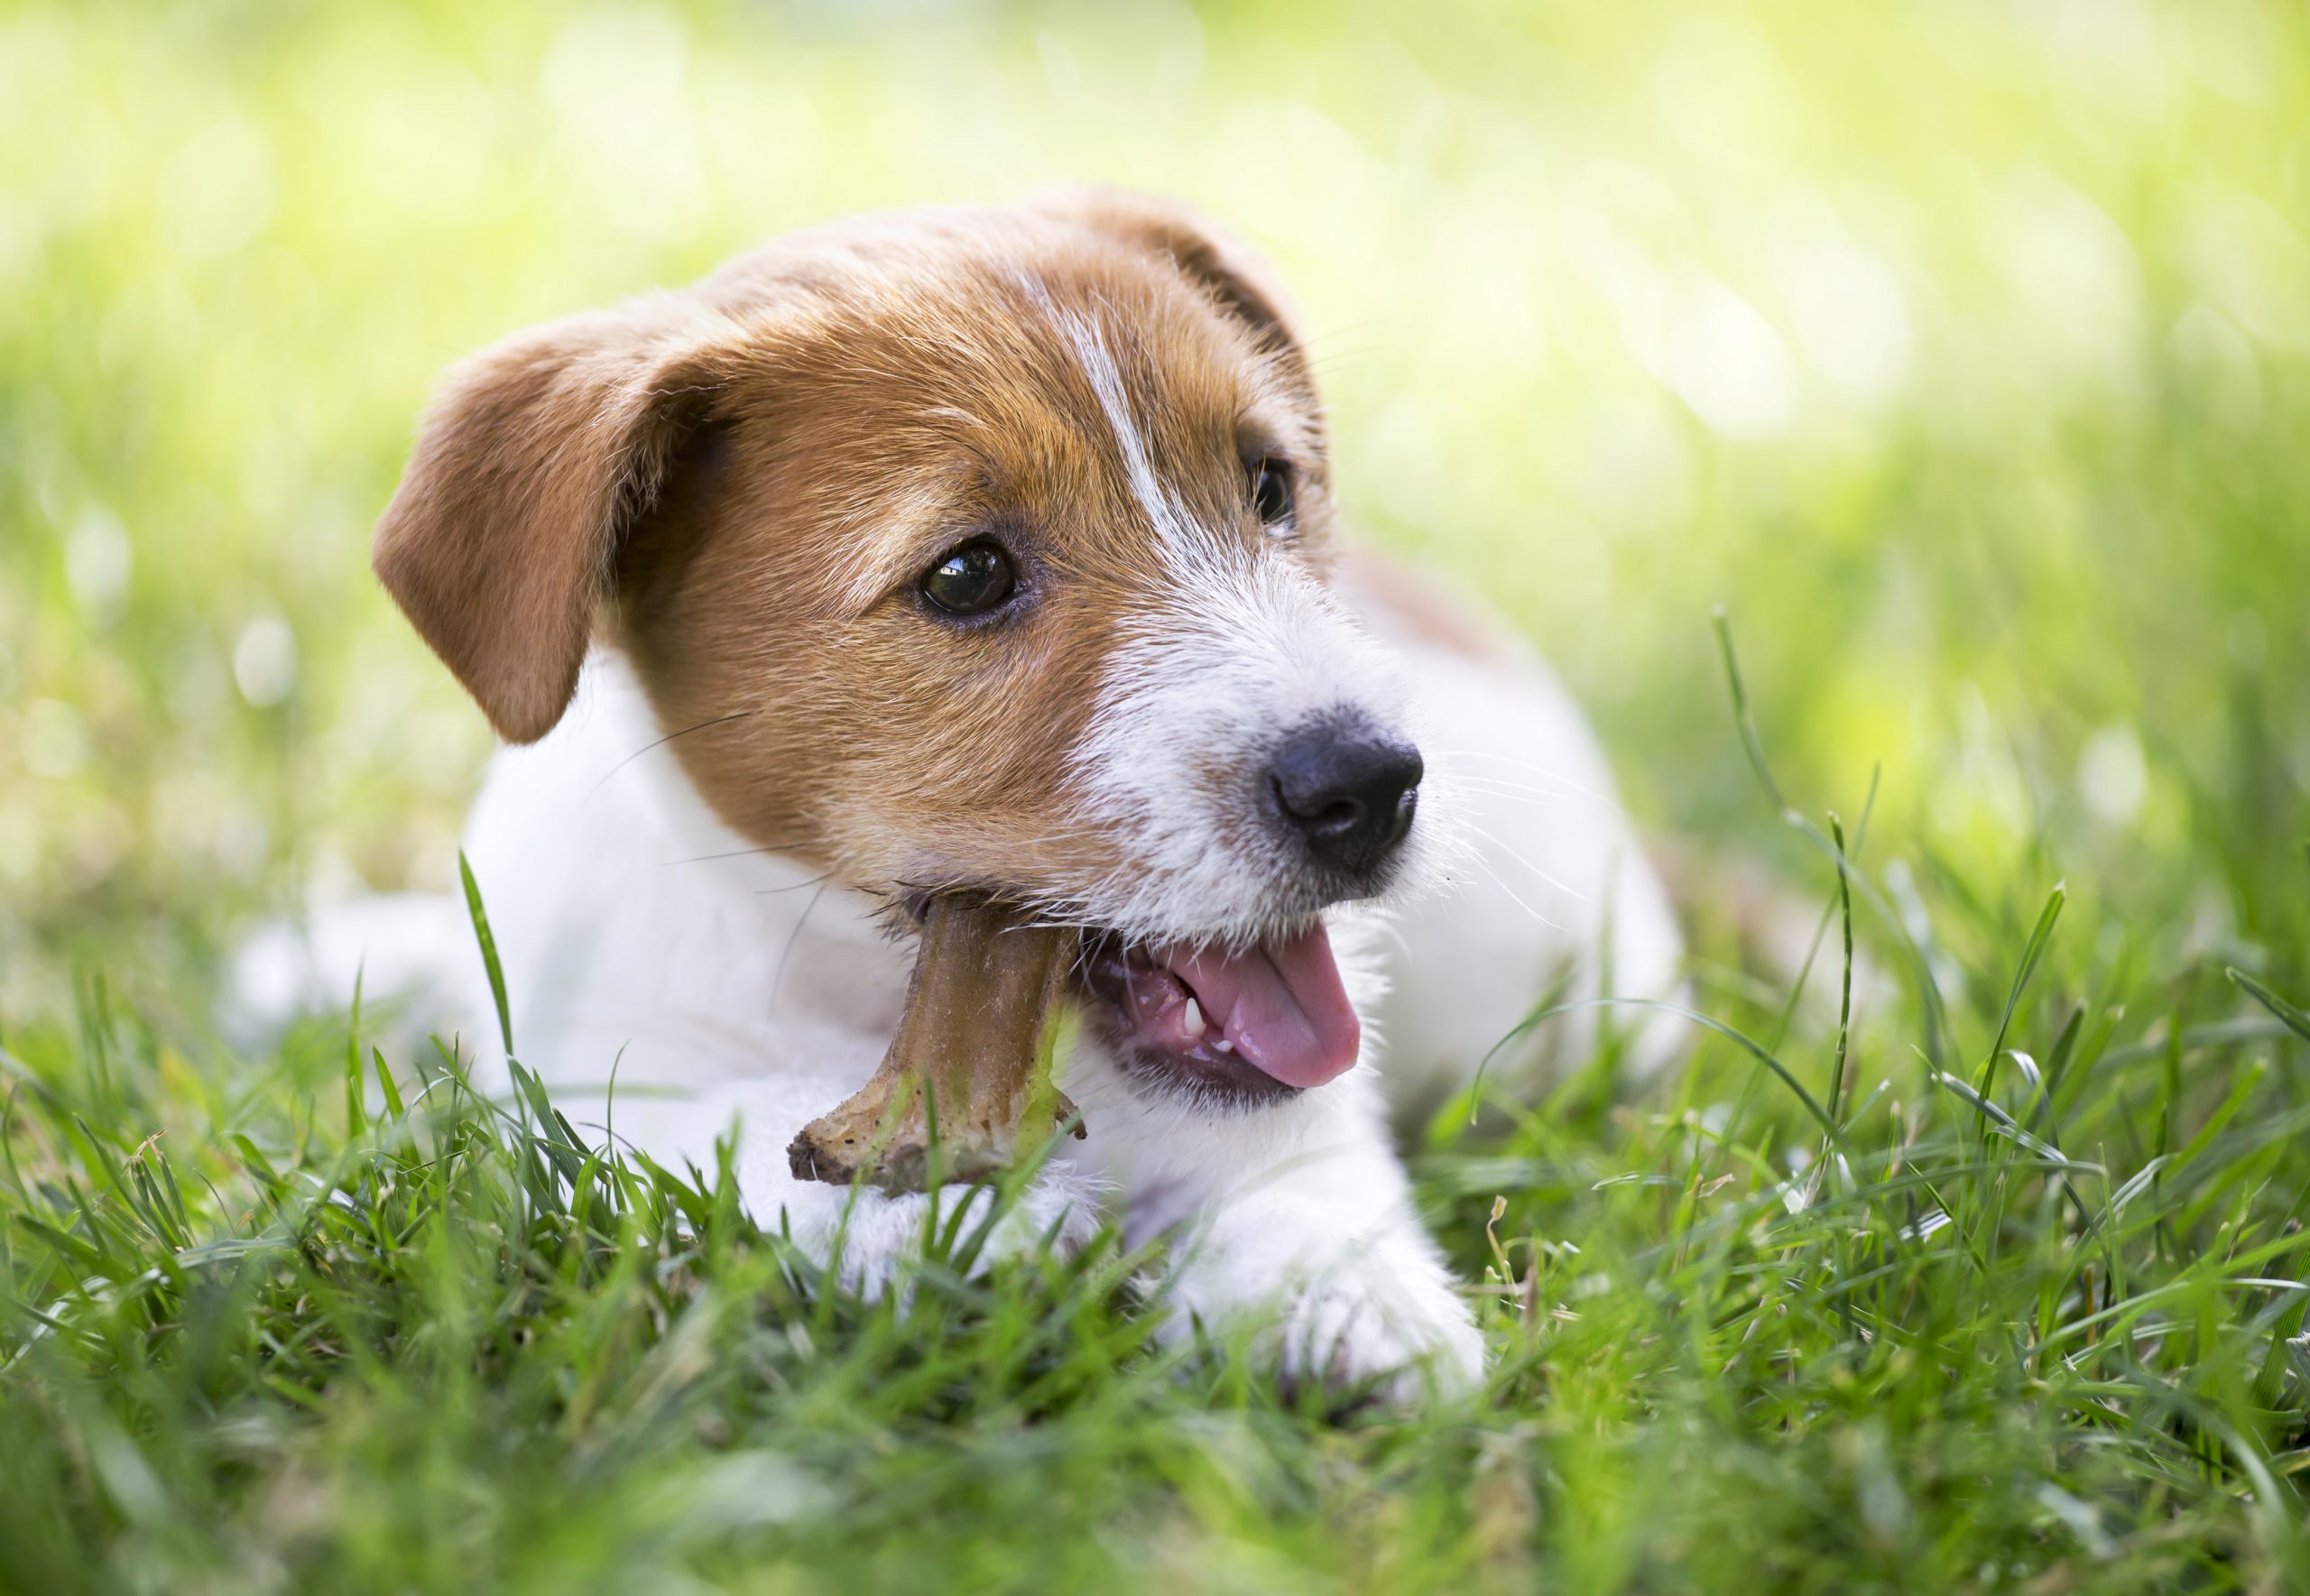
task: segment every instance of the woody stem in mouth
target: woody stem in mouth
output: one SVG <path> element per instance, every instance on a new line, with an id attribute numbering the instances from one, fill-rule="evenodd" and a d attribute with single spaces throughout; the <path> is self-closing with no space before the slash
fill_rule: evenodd
<path id="1" fill-rule="evenodd" d="M 1051 1081 L 1052 1053 L 1069 973 L 1077 960 L 1079 932 L 1033 922 L 1021 910 L 979 894 L 946 893 L 930 899 L 925 911 L 919 953 L 899 1029 L 875 1075 L 862 1090 L 803 1129 L 789 1146 L 790 1167 L 796 1177 L 847 1185 L 856 1176 L 890 1191 L 922 1191 L 933 1184 L 932 1121 L 935 1116 L 937 1177 L 958 1182 L 992 1178 L 1049 1138 L 1076 1110 Z"/>

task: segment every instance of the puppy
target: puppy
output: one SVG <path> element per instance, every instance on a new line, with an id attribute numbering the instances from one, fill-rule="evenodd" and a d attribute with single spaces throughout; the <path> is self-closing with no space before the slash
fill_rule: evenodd
<path id="1" fill-rule="evenodd" d="M 1078 1241 L 1108 1213 L 1134 1238 L 1172 1233 L 1171 1324 L 1248 1324 L 1291 1377 L 1460 1390 L 1481 1377 L 1477 1327 L 1411 1206 L 1375 1067 L 1384 1037 L 1399 1105 L 1432 1103 L 1556 983 L 1658 997 L 1677 980 L 1677 933 L 1579 714 L 1514 639 L 1338 543 L 1330 450 L 1312 370 L 1281 290 L 1244 246 L 1176 206 L 1096 190 L 1010 208 L 929 210 L 856 220 L 784 238 L 694 285 L 519 334 L 453 371 L 374 536 L 376 575 L 504 737 L 466 841 L 503 949 L 519 1051 L 575 1119 L 679 1168 L 736 1128 L 741 1192 L 754 1216 L 823 1250 L 842 1226 L 853 1278 L 874 1290 L 923 1236 L 924 1197 L 851 1193 L 790 1176 L 785 1148 L 798 1129 L 864 1083 L 893 1033 L 911 955 L 902 906 L 944 888 L 988 889 L 1085 931 L 1081 1034 L 1062 1076 L 1089 1130 L 1027 1193 L 995 1246 Z M 490 1009 L 467 975 L 463 1034 Z M 413 940 L 454 947 L 446 915 Z"/>

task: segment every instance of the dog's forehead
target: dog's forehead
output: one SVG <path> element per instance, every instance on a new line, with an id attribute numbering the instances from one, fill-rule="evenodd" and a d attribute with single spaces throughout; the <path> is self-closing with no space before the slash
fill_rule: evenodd
<path id="1" fill-rule="evenodd" d="M 907 240 L 808 261 L 788 270 L 805 292 L 785 302 L 766 340 L 781 351 L 761 379 L 771 410 L 800 425 L 787 428 L 797 461 L 850 457 L 866 468 L 837 492 L 825 487 L 816 520 L 856 549 L 845 607 L 856 607 L 975 525 L 1012 517 L 1036 527 L 1061 556 L 1089 564 L 1142 559 L 1192 522 L 1239 509 L 1246 455 L 1296 451 L 1319 466 L 1316 406 L 1295 364 L 1215 303 L 1162 257 L 1067 230 L 995 230 L 993 234 Z"/>
<path id="2" fill-rule="evenodd" d="M 1111 456 L 1122 423 L 1159 443 L 1232 432 L 1259 409 L 1282 397 L 1255 342 L 1175 272 L 1153 259 L 1123 253 L 1046 250 L 927 263 L 895 281 L 877 281 L 838 318 L 837 340 L 855 381 L 887 383 L 887 400 L 929 433 L 996 454 L 1085 444 Z"/>

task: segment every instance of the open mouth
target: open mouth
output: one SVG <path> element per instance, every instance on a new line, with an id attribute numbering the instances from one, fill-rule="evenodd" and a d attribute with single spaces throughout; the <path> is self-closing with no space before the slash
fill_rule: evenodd
<path id="1" fill-rule="evenodd" d="M 1130 943 L 1113 934 L 1086 939 L 1083 983 L 1095 1001 L 1093 1010 L 1127 1065 L 1139 1072 L 1260 1097 L 1280 1095 L 1322 1084 L 1348 1071 L 1357 1059 L 1361 1030 L 1323 925 L 1317 920 L 1300 931 L 1234 954 L 1217 948 Z"/>

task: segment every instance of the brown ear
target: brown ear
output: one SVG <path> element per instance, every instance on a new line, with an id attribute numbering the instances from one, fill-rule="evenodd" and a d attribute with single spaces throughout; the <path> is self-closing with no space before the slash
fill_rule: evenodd
<path id="1" fill-rule="evenodd" d="M 1220 309 L 1250 327 L 1264 346 L 1296 347 L 1296 310 L 1276 273 L 1252 247 L 1182 203 L 1103 185 L 1055 189 L 1038 198 L 1034 207 L 1048 214 L 1076 221 L 1169 260 L 1188 278 L 1210 294 Z"/>
<path id="2" fill-rule="evenodd" d="M 570 701 L 622 536 L 657 498 L 669 459 L 710 405 L 715 384 L 708 336 L 721 325 L 690 302 L 665 296 L 519 333 L 455 367 L 425 419 L 400 485 L 375 528 L 372 566 L 381 582 L 507 741 L 531 743 L 553 728 Z"/>

